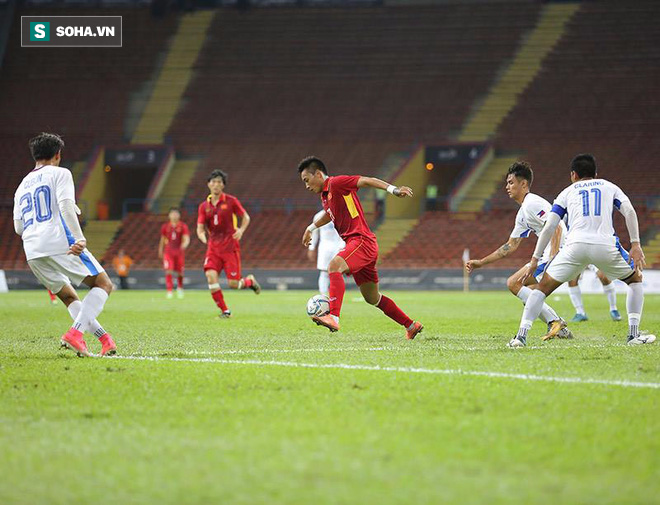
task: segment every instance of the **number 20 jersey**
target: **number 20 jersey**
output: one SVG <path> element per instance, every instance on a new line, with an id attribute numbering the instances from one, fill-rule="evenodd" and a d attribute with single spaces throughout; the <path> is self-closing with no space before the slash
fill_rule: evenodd
<path id="1" fill-rule="evenodd" d="M 27 260 L 50 256 L 66 254 L 73 239 L 60 214 L 59 203 L 64 200 L 72 200 L 75 204 L 75 192 L 72 174 L 68 169 L 51 165 L 46 165 L 35 169 L 25 176 L 15 193 L 14 202 L 13 219 L 23 221 L 23 230 L 22 238 Z"/>
<path id="2" fill-rule="evenodd" d="M 552 211 L 562 218 L 567 217 L 568 232 L 566 244 L 579 243 L 610 245 L 616 245 L 617 239 L 613 224 L 613 211 L 620 208 L 622 204 L 630 200 L 617 185 L 603 179 L 589 179 L 573 183 L 559 194 L 553 204 Z"/>

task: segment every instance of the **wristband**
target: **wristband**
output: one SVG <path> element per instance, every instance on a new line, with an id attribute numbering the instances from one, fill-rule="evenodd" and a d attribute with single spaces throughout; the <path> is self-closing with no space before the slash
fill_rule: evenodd
<path id="1" fill-rule="evenodd" d="M 312 232 L 318 228 L 314 223 L 312 223 L 307 227 L 307 231 Z"/>
<path id="2" fill-rule="evenodd" d="M 394 195 L 394 193 L 397 188 L 396 186 L 390 184 L 390 186 L 389 184 L 386 190 L 391 194 Z"/>

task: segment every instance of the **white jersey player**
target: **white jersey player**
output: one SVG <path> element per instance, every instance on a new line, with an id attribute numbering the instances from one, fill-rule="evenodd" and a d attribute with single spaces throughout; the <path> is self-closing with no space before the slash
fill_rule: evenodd
<path id="1" fill-rule="evenodd" d="M 74 323 L 61 339 L 62 345 L 74 351 L 81 356 L 91 355 L 83 338 L 84 332 L 89 331 L 99 339 L 102 345 L 101 355 L 111 355 L 116 353 L 116 346 L 112 339 L 96 320 L 112 290 L 112 283 L 102 267 L 86 247 L 86 242 L 77 218 L 78 209 L 75 203 L 75 192 L 71 171 L 59 166 L 64 142 L 55 134 L 43 133 L 29 141 L 31 153 L 36 163 L 34 169 L 22 180 L 15 193 L 13 215 L 15 231 L 21 236 L 29 267 L 40 282 L 59 297 L 67 307 Z M 83 282 L 92 289 L 81 303 L 71 283 L 78 285 Z"/>
<path id="2" fill-rule="evenodd" d="M 329 282 L 328 266 L 333 257 L 337 255 L 340 250 L 344 248 L 345 243 L 340 237 L 331 220 L 331 222 L 317 229 L 312 232 L 312 239 L 308 249 L 308 256 L 312 261 L 314 258 L 314 251 L 317 251 L 316 261 L 319 272 L 319 292 L 323 294 L 327 295 L 329 290 Z M 314 217 L 313 222 L 321 218 L 325 211 L 320 211 Z"/>
<path id="3" fill-rule="evenodd" d="M 639 328 L 644 298 L 642 286 L 641 271 L 646 262 L 640 243 L 637 215 L 629 199 L 618 186 L 608 181 L 598 178 L 595 158 L 589 154 L 575 156 L 571 164 L 571 185 L 559 194 L 555 201 L 524 278 L 533 274 L 545 249 L 561 219 L 567 216 L 568 232 L 565 245 L 548 266 L 540 283 L 527 300 L 518 333 L 509 343 L 509 347 L 520 347 L 525 345 L 528 331 L 541 310 L 547 296 L 563 283 L 575 278 L 588 264 L 593 264 L 609 278 L 619 279 L 629 285 L 627 304 L 629 330 L 627 342 L 631 345 L 651 343 L 657 338 L 653 335 L 641 335 Z M 620 244 L 613 227 L 613 212 L 616 208 L 624 215 L 631 242 L 630 255 Z"/>
<path id="4" fill-rule="evenodd" d="M 495 251 L 480 260 L 473 260 L 467 261 L 465 267 L 469 273 L 483 266 L 497 261 L 507 256 L 516 250 L 524 238 L 528 237 L 533 233 L 538 236 L 544 227 L 547 217 L 551 210 L 551 204 L 543 198 L 530 192 L 530 188 L 533 181 L 533 171 L 528 162 L 518 161 L 511 165 L 508 169 L 505 188 L 510 198 L 521 205 L 515 219 L 514 227 L 507 242 Z M 556 336 L 560 338 L 571 338 L 572 335 L 563 319 L 548 305 L 544 304 L 539 316 L 548 326 L 547 339 Z M 535 284 L 536 280 L 532 276 L 523 284 L 519 278 L 527 269 L 528 263 L 507 279 L 507 286 L 511 292 L 525 303 L 532 291 L 529 286 Z M 554 244 L 548 244 L 544 251 L 543 257 L 533 275 L 539 278 L 563 239 L 563 233 L 557 232 Z"/>

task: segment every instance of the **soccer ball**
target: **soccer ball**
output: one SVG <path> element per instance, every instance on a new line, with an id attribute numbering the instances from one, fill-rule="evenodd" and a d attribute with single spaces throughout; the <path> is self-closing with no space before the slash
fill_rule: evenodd
<path id="1" fill-rule="evenodd" d="M 319 294 L 314 296 L 308 300 L 307 305 L 307 313 L 309 317 L 318 316 L 323 316 L 329 313 L 329 300 L 327 296 Z"/>

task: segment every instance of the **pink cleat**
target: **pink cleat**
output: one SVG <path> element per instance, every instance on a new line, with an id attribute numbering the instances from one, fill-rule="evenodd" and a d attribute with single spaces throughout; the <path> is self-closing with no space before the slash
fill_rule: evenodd
<path id="1" fill-rule="evenodd" d="M 411 327 L 410 329 L 407 329 L 406 334 L 406 339 L 410 340 L 414 339 L 417 334 L 421 333 L 423 329 L 423 325 L 419 322 L 415 321 Z"/>
<path id="2" fill-rule="evenodd" d="M 339 329 L 339 323 L 335 320 L 333 316 L 328 314 L 321 316 L 313 316 L 311 320 L 317 324 L 317 325 L 326 327 L 332 332 L 337 332 Z"/>
<path id="3" fill-rule="evenodd" d="M 92 355 L 88 350 L 87 345 L 83 337 L 83 333 L 71 327 L 61 338 L 61 346 L 76 352 L 79 357 L 89 357 Z"/>
<path id="4" fill-rule="evenodd" d="M 98 339 L 102 345 L 101 356 L 113 356 L 117 354 L 116 345 L 111 336 L 107 333 L 106 333 Z"/>

